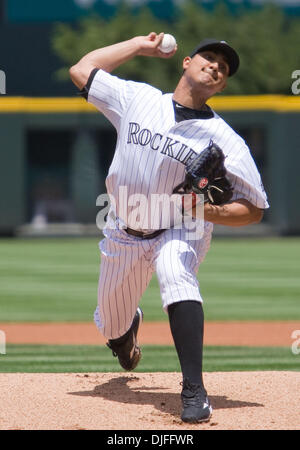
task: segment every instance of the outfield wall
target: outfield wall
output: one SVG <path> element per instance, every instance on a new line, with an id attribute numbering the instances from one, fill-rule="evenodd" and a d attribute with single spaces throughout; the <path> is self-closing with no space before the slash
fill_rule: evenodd
<path id="1" fill-rule="evenodd" d="M 14 233 L 22 225 L 42 221 L 46 219 L 47 223 L 67 223 L 94 224 L 96 215 L 99 209 L 95 203 L 97 196 L 105 190 L 104 180 L 109 166 L 112 159 L 116 136 L 113 128 L 105 118 L 81 98 L 40 98 L 6 97 L 2 96 L 0 104 L 0 165 L 1 169 L 0 186 L 0 234 Z M 299 209 L 300 185 L 298 179 L 298 168 L 300 164 L 300 98 L 296 96 L 237 96 L 229 97 L 219 96 L 208 103 L 248 142 L 261 173 L 271 206 L 270 210 L 265 214 L 264 221 L 276 234 L 300 234 L 300 213 Z"/>

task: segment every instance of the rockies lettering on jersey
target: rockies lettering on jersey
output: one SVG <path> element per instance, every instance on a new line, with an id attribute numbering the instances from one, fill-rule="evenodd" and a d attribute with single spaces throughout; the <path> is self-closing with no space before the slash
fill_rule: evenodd
<path id="1" fill-rule="evenodd" d="M 177 161 L 187 164 L 188 160 L 197 154 L 193 149 L 188 149 L 187 145 L 171 138 L 166 136 L 163 141 L 163 137 L 160 133 L 156 133 L 152 136 L 151 130 L 146 129 L 142 129 L 138 123 L 130 122 L 129 124 L 127 144 L 134 144 L 143 146 L 147 146 L 149 143 L 149 149 L 158 150 L 161 146 L 161 153 L 175 159 Z"/>

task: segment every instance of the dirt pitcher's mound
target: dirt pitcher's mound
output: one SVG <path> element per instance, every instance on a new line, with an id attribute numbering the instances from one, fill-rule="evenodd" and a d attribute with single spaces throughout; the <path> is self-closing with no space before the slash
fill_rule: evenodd
<path id="1" fill-rule="evenodd" d="M 219 429 L 228 430 L 284 429 L 289 430 L 300 430 L 300 372 L 228 372 L 224 373 L 205 373 L 204 378 L 214 411 L 210 422 L 205 424 L 191 425 L 182 423 L 180 419 L 181 404 L 180 399 L 180 373 L 129 373 L 51 374 L 0 374 L 0 429 L 54 430 L 58 429 L 69 430 L 79 429 L 118 430 L 190 430 L 202 429 L 213 430 Z"/>

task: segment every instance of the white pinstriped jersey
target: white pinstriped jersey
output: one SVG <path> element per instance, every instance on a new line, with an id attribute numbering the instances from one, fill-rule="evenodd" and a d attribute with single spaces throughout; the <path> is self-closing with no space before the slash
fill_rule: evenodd
<path id="1" fill-rule="evenodd" d="M 243 197 L 260 208 L 267 208 L 268 204 L 257 168 L 244 141 L 214 112 L 206 118 L 176 122 L 171 94 L 163 94 L 158 90 L 146 84 L 122 80 L 99 69 L 95 75 L 89 88 L 88 101 L 92 103 L 107 117 L 117 130 L 118 136 L 115 154 L 106 180 L 107 192 L 117 200 L 112 207 L 113 215 L 109 214 L 109 222 L 115 214 L 117 224 L 122 216 L 119 198 L 120 186 L 126 187 L 128 196 L 138 193 L 143 194 L 148 199 L 153 194 L 172 194 L 174 188 L 183 181 L 185 166 L 189 160 L 206 148 L 211 139 L 221 147 L 226 157 L 227 176 L 234 189 L 234 199 Z M 190 300 L 202 302 L 197 274 L 199 266 L 203 261 L 209 248 L 213 227 L 212 223 L 204 221 L 203 234 L 196 239 L 186 232 L 185 226 L 180 228 L 170 227 L 155 238 L 145 240 L 128 234 L 121 226 L 114 227 L 109 224 L 104 231 L 105 238 L 100 242 L 101 258 L 101 266 L 98 290 L 98 304 L 94 316 L 95 323 L 101 332 L 109 339 L 115 339 L 124 334 L 130 326 L 140 300 L 154 272 L 157 274 L 163 306 L 166 312 L 169 305 L 175 302 Z M 141 224 L 137 229 L 149 230 Z M 156 228 L 166 228 L 159 225 Z M 123 218 L 123 225 L 127 221 Z"/>
<path id="2" fill-rule="evenodd" d="M 172 94 L 164 94 L 159 90 L 147 84 L 122 80 L 100 69 L 96 74 L 89 90 L 88 101 L 94 104 L 111 122 L 117 130 L 118 136 L 115 154 L 106 181 L 107 190 L 116 200 L 116 209 L 115 214 L 122 219 L 122 212 L 119 207 L 119 186 L 126 186 L 128 196 L 137 193 L 143 194 L 148 198 L 153 194 L 172 194 L 174 188 L 183 180 L 185 166 L 190 159 L 207 147 L 211 139 L 222 149 L 226 157 L 225 164 L 227 171 L 227 176 L 234 190 L 233 199 L 244 198 L 261 209 L 268 208 L 268 203 L 259 173 L 248 148 L 243 139 L 222 119 L 214 112 L 212 118 L 189 120 L 177 123 L 175 121 L 172 99 Z"/>

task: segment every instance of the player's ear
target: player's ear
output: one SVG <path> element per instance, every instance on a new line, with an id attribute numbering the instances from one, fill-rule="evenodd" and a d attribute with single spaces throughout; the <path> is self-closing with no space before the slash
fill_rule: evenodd
<path id="1" fill-rule="evenodd" d="M 183 68 L 185 71 L 188 67 L 192 59 L 192 58 L 188 56 L 184 58 L 183 61 Z"/>

